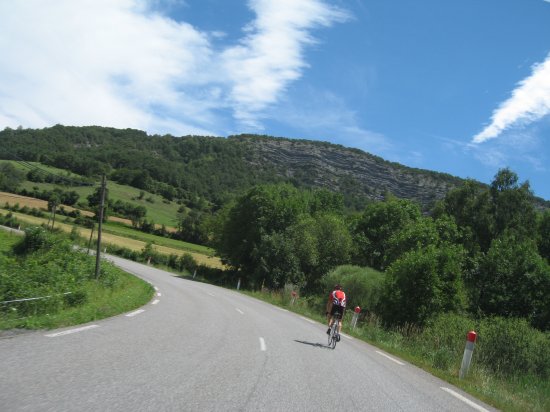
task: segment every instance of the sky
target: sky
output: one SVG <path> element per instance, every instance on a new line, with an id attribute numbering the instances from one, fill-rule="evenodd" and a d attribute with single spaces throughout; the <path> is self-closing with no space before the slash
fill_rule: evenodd
<path id="1" fill-rule="evenodd" d="M 359 149 L 407 166 L 431 170 L 490 183 L 500 168 L 508 167 L 518 174 L 520 182 L 529 181 L 534 194 L 550 201 L 550 0 L 252 0 L 0 0 L 0 128 L 45 128 L 57 124 L 81 126 L 90 125 L 140 129 L 152 134 L 227 136 L 248 133 L 331 142 Z"/>

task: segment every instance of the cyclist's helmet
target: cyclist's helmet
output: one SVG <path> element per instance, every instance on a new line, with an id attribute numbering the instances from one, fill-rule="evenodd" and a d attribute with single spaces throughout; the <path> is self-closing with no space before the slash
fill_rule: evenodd
<path id="1" fill-rule="evenodd" d="M 334 290 L 341 290 L 342 288 L 340 284 L 335 284 L 334 286 Z"/>

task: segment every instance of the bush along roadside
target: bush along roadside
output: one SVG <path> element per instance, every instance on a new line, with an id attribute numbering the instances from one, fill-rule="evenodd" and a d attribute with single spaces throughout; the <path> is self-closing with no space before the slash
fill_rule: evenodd
<path id="1" fill-rule="evenodd" d="M 125 273 L 108 262 L 102 262 L 100 275 L 95 280 L 95 258 L 75 250 L 68 238 L 47 231 L 39 226 L 25 229 L 25 235 L 6 253 L 0 255 L 0 329 L 19 327 L 28 328 L 57 327 L 86 322 L 127 311 L 147 303 L 153 294 L 153 288 L 145 282 Z"/>

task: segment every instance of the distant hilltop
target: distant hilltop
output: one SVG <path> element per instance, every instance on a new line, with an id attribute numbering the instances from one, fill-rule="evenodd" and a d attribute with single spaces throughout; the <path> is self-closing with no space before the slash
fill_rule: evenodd
<path id="1" fill-rule="evenodd" d="M 105 172 L 111 180 L 160 194 L 170 200 L 176 200 L 191 207 L 198 202 L 204 207 L 219 208 L 229 198 L 244 191 L 253 185 L 265 183 L 289 182 L 299 187 L 312 188 L 324 188 L 341 193 L 347 206 L 352 209 L 361 210 L 367 202 L 383 199 L 390 194 L 397 197 L 417 201 L 425 211 L 450 190 L 462 184 L 463 179 L 443 173 L 407 167 L 359 150 L 325 142 L 244 134 L 227 137 L 152 135 L 133 129 L 120 129 L 92 126 L 78 127 L 57 125 L 46 129 L 5 129 L 0 132 L 0 159 L 34 161 L 69 170 L 86 177 L 93 177 Z M 537 198 L 538 207 L 548 207 L 548 202 Z"/>

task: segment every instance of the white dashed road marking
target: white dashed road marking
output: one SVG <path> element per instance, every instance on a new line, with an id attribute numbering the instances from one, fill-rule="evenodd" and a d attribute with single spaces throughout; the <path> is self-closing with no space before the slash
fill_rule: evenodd
<path id="1" fill-rule="evenodd" d="M 375 352 L 382 356 L 383 356 L 392 361 L 400 365 L 404 365 L 404 363 L 382 352 L 378 351 Z"/>
<path id="2" fill-rule="evenodd" d="M 124 316 L 128 317 L 132 317 L 144 312 L 146 311 L 142 309 L 138 309 L 140 310 L 137 310 L 133 312 L 129 313 Z"/>
<path id="3" fill-rule="evenodd" d="M 217 296 L 216 295 L 212 293 L 208 292 L 207 294 L 213 297 Z"/>
<path id="4" fill-rule="evenodd" d="M 152 302 L 152 305 L 155 305 L 159 303 L 159 301 L 160 300 L 156 299 Z"/>
<path id="5" fill-rule="evenodd" d="M 90 325 L 88 326 L 82 327 L 68 330 L 60 332 L 44 335 L 47 337 L 54 337 L 66 335 L 75 333 L 99 327 L 99 325 Z"/>
<path id="6" fill-rule="evenodd" d="M 474 402 L 470 400 L 458 393 L 450 389 L 445 387 L 441 387 L 441 389 L 467 404 L 471 407 L 481 412 L 488 412 L 488 410 L 482 407 Z"/>
<path id="7" fill-rule="evenodd" d="M 260 337 L 259 339 L 260 343 L 260 347 L 261 351 L 266 351 L 266 344 L 264 338 Z"/>
<path id="8" fill-rule="evenodd" d="M 244 313 L 244 312 L 237 308 L 235 310 L 241 314 L 242 316 Z"/>
<path id="9" fill-rule="evenodd" d="M 157 293 L 157 296 L 160 297 L 163 295 L 161 293 Z"/>

